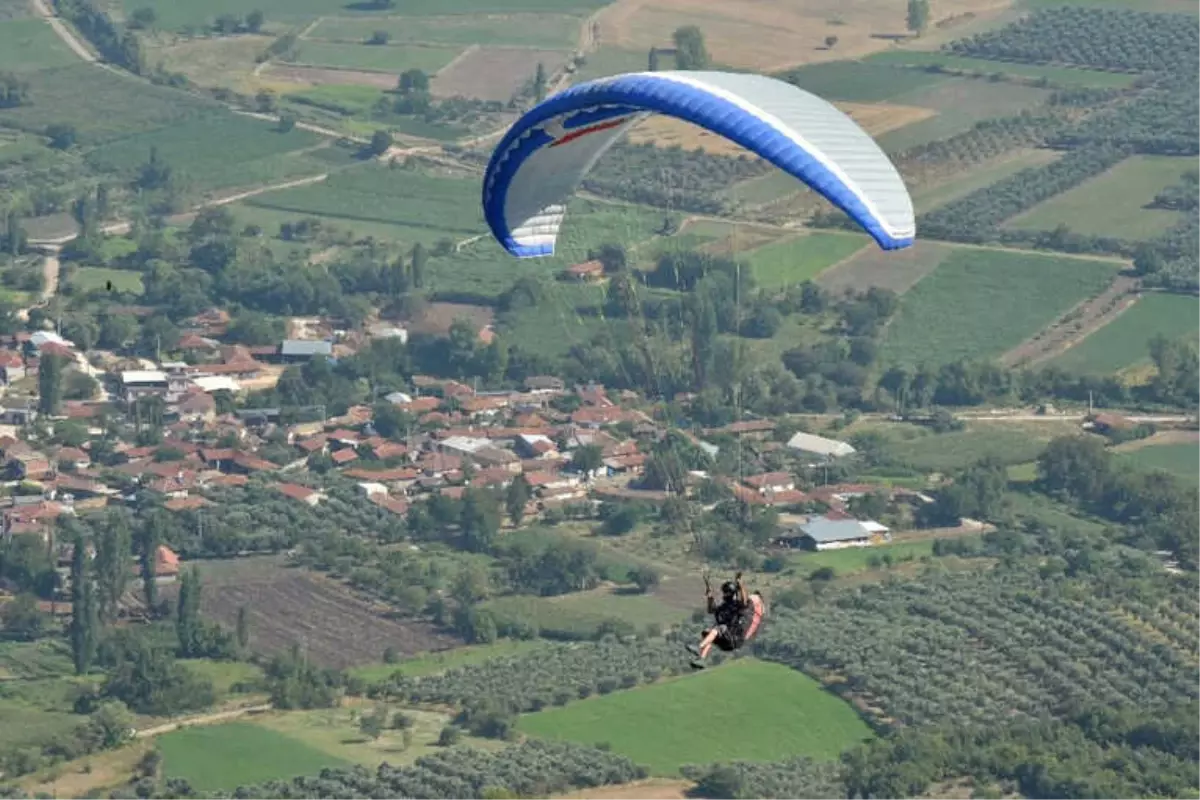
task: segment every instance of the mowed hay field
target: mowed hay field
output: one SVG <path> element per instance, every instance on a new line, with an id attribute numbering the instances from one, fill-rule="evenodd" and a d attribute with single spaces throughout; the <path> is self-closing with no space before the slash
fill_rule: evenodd
<path id="1" fill-rule="evenodd" d="M 568 51 L 513 47 L 480 46 L 470 48 L 434 76 L 430 84 L 430 92 L 437 97 L 472 97 L 477 99 L 507 102 L 534 78 L 538 63 L 542 64 L 547 74 L 552 76 L 564 67 L 569 55 Z"/>
<path id="2" fill-rule="evenodd" d="M 240 785 L 304 775 L 315 775 L 323 769 L 351 766 L 349 762 L 331 755 L 288 736 L 249 722 L 234 722 L 217 725 L 189 727 L 161 735 L 156 741 L 163 758 L 163 773 L 166 778 L 186 779 L 193 789 L 203 792 L 228 791 Z"/>
<path id="3" fill-rule="evenodd" d="M 704 31 L 709 50 L 717 63 L 766 71 L 775 71 L 805 63 L 858 57 L 888 48 L 888 40 L 879 36 L 905 33 L 905 7 L 882 0 L 861 0 L 852 4 L 802 2 L 798 0 L 764 3 L 759 0 L 619 0 L 599 12 L 600 39 L 607 44 L 644 53 L 652 46 L 662 46 L 671 41 L 672 32 L 681 25 L 696 24 Z M 933 22 L 944 18 L 1008 5 L 994 0 L 947 0 L 936 7 Z M 825 48 L 823 39 L 831 34 L 840 37 L 836 48 Z"/>
<path id="4" fill-rule="evenodd" d="M 1184 173 L 1197 168 L 1199 162 L 1195 158 L 1164 156 L 1133 156 L 1075 188 L 1047 200 L 1007 223 L 1005 227 L 1024 230 L 1051 230 L 1061 225 L 1076 233 L 1089 236 L 1104 236 L 1138 240 L 1153 238 L 1163 233 L 1179 221 L 1181 214 L 1173 211 L 1146 207 L 1163 188 L 1180 182 Z"/>
<path id="5" fill-rule="evenodd" d="M 428 74 L 433 74 L 452 62 L 462 51 L 463 47 L 415 44 L 383 45 L 371 45 L 356 43 L 305 41 L 299 47 L 293 63 L 300 65 L 316 66 L 391 73 L 395 75 L 410 69 L 418 69 Z"/>
<path id="6" fill-rule="evenodd" d="M 1149 360 L 1149 346 L 1152 339 L 1160 335 L 1172 339 L 1190 338 L 1193 342 L 1200 327 L 1200 301 L 1191 296 L 1152 293 L 1143 296 L 1130 308 L 1052 361 L 1051 365 L 1073 372 L 1087 374 L 1110 374 Z"/>
<path id="7" fill-rule="evenodd" d="M 914 366 L 923 363 L 935 366 L 964 359 L 985 359 L 995 357 L 1032 336 L 1079 302 L 1102 291 L 1117 274 L 1118 265 L 1112 262 L 977 248 L 959 248 L 905 294 L 896 316 L 885 331 L 880 354 L 882 363 Z"/>
<path id="8" fill-rule="evenodd" d="M 742 255 L 750 263 L 756 283 L 763 288 L 779 288 L 799 284 L 815 278 L 828 268 L 850 257 L 870 244 L 870 240 L 863 236 L 852 234 L 816 232 L 765 245 Z"/>
<path id="9" fill-rule="evenodd" d="M 78 58 L 52 30 L 48 23 L 40 19 L 0 20 L 0 72 L 19 73 L 54 67 L 67 66 L 77 62 Z"/>
<path id="10" fill-rule="evenodd" d="M 521 717 L 517 729 L 529 735 L 591 744 L 603 742 L 660 776 L 675 776 L 682 765 L 734 760 L 771 761 L 802 755 L 822 760 L 836 758 L 843 751 L 873 736 L 871 730 L 846 702 L 827 692 L 809 676 L 781 665 L 745 658 L 695 674 L 648 686 L 593 697 Z"/>
<path id="11" fill-rule="evenodd" d="M 402 655 L 448 648 L 460 642 L 424 623 L 399 621 L 384 616 L 385 609 L 370 604 L 329 579 L 303 569 L 283 567 L 273 556 L 232 561 L 199 562 L 206 590 L 203 594 L 202 613 L 232 630 L 240 608 L 246 607 L 251 635 L 251 648 L 258 653 L 273 654 L 287 651 L 294 645 L 301 645 L 313 663 L 338 669 L 378 661 L 389 646 Z M 178 590 L 173 587 L 167 593 L 173 596 Z"/>
<path id="12" fill-rule="evenodd" d="M 1151 445 L 1122 452 L 1118 458 L 1135 464 L 1144 469 L 1153 469 L 1164 470 L 1192 484 L 1200 483 L 1200 442 L 1193 441 L 1189 443 Z"/>
<path id="13" fill-rule="evenodd" d="M 846 290 L 861 291 L 874 287 L 885 289 L 901 294 L 907 291 L 933 270 L 954 251 L 953 247 L 945 244 L 918 239 L 912 246 L 898 251 L 885 251 L 873 246 L 862 249 L 849 259 L 833 268 L 821 273 L 816 280 L 817 284 L 828 291 L 839 294 Z"/>
<path id="14" fill-rule="evenodd" d="M 305 37 L 310 40 L 325 40 L 347 42 L 364 42 L 377 31 L 385 32 L 393 44 L 421 43 L 456 44 L 462 45 L 481 44 L 569 49 L 577 43 L 583 19 L 582 15 L 548 13 L 542 14 L 517 13 L 509 14 L 445 15 L 424 17 L 402 16 L 369 19 L 343 18 L 322 19 Z"/>

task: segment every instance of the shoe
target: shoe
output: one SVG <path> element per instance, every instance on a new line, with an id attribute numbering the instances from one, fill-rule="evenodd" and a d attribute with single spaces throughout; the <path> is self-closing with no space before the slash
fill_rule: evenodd
<path id="1" fill-rule="evenodd" d="M 699 647 L 695 644 L 690 643 L 686 645 L 686 650 L 693 655 L 699 657 L 700 653 Z"/>
<path id="2" fill-rule="evenodd" d="M 700 670 L 705 669 L 706 666 L 703 660 L 697 658 L 689 663 L 691 667 L 696 670 Z"/>

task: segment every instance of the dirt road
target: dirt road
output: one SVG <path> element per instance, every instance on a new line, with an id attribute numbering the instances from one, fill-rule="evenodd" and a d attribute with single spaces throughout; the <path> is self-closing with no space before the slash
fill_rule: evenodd
<path id="1" fill-rule="evenodd" d="M 251 713 L 258 713 L 268 711 L 273 707 L 269 704 L 256 705 L 200 715 L 186 717 L 167 723 L 140 730 L 135 733 L 135 738 L 145 738 L 159 735 L 173 731 L 183 727 L 212 724 L 238 718 Z"/>
<path id="2" fill-rule="evenodd" d="M 83 60 L 94 63 L 98 61 L 96 56 L 81 42 L 75 36 L 55 14 L 45 0 L 30 0 L 30 4 L 35 14 L 45 19 L 63 42 Z"/>
<path id="3" fill-rule="evenodd" d="M 1088 335 L 1112 321 L 1139 300 L 1137 279 L 1127 275 L 1120 275 L 1102 293 L 1075 306 L 1050 325 L 1002 356 L 1001 363 L 1009 367 L 1034 365 L 1058 355 L 1084 340 Z"/>

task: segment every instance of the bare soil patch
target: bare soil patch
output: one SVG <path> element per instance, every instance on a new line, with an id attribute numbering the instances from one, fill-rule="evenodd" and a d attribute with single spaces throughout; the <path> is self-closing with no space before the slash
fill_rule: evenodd
<path id="1" fill-rule="evenodd" d="M 902 294 L 935 268 L 948 253 L 950 248 L 942 243 L 919 241 L 910 247 L 900 251 L 883 251 L 876 247 L 866 248 L 847 260 L 826 270 L 816 279 L 816 283 L 832 293 L 839 293 L 848 289 L 863 291 L 872 287 L 887 289 Z"/>
<path id="2" fill-rule="evenodd" d="M 906 35 L 904 4 L 878 0 L 857 0 L 853 3 L 825 0 L 618 0 L 598 14 L 602 43 L 636 50 L 669 45 L 672 32 L 681 25 L 694 24 L 704 31 L 710 52 L 718 63 L 761 70 L 777 70 L 802 64 L 861 57 L 888 48 L 892 39 Z M 937 5 L 935 22 L 974 12 L 973 20 L 1001 12 L 1011 4 L 994 0 L 944 0 Z M 828 48 L 823 44 L 827 36 L 839 37 L 836 46 Z"/>
<path id="3" fill-rule="evenodd" d="M 1001 356 L 1001 363 L 1008 366 L 1031 365 L 1059 355 L 1084 339 L 1091 333 L 1110 322 L 1133 305 L 1138 299 L 1136 278 L 1120 274 L 1104 292 L 1079 304 L 1030 339 Z"/>
<path id="4" fill-rule="evenodd" d="M 273 64 L 261 73 L 268 80 L 310 85 L 363 85 L 388 90 L 395 88 L 397 80 L 396 75 L 385 73 L 315 67 L 278 65 Z"/>
<path id="5" fill-rule="evenodd" d="M 691 781 L 662 779 L 651 779 L 623 784 L 593 788 L 563 795 L 564 800 L 682 800 L 694 785 Z"/>
<path id="6" fill-rule="evenodd" d="M 407 323 L 408 328 L 411 332 L 433 335 L 446 335 L 456 319 L 465 318 L 480 329 L 493 323 L 495 314 L 492 308 L 470 304 L 443 302 L 433 302 L 426 307 L 420 317 Z"/>
<path id="7" fill-rule="evenodd" d="M 540 61 L 549 76 L 553 76 L 564 67 L 569 53 L 553 50 L 511 47 L 480 47 L 465 53 L 438 72 L 431 82 L 431 93 L 439 98 L 459 96 L 506 102 L 522 89 L 533 77 Z"/>
<path id="8" fill-rule="evenodd" d="M 367 602 L 331 580 L 307 570 L 286 567 L 276 558 L 254 558 L 207 562 L 202 567 L 203 584 L 202 613 L 230 629 L 235 626 L 239 608 L 246 607 L 253 650 L 269 654 L 285 652 L 298 643 L 315 664 L 339 669 L 380 660 L 384 649 L 390 646 L 403 656 L 451 647 L 461 642 L 424 623 L 388 619 L 387 608 Z M 177 595 L 176 586 L 168 594 Z"/>

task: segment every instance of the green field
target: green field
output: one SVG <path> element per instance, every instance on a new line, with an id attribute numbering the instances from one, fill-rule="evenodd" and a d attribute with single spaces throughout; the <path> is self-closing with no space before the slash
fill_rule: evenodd
<path id="1" fill-rule="evenodd" d="M 1145 469 L 1154 469 L 1163 470 L 1179 477 L 1192 484 L 1200 483 L 1200 447 L 1195 443 L 1150 445 L 1119 453 L 1119 458 Z"/>
<path id="2" fill-rule="evenodd" d="M 1114 263 L 1085 259 L 982 249 L 957 249 L 902 297 L 899 311 L 885 332 L 880 351 L 882 363 L 913 365 L 925 363 L 935 366 L 963 359 L 983 359 L 996 357 L 1041 330 L 1078 302 L 1098 293 L 1111 282 L 1119 267 Z"/>
<path id="3" fill-rule="evenodd" d="M 1050 95 L 1051 90 L 1004 82 L 997 82 L 961 77 L 943 78 L 937 84 L 918 88 L 889 97 L 889 102 L 933 109 L 939 113 L 935 116 L 883 134 L 877 140 L 888 153 L 898 153 L 931 141 L 946 138 L 968 130 L 976 124 L 987 119 L 1019 114 L 1023 110 L 1042 104 Z M 901 70 L 922 75 L 928 74 L 921 71 Z"/>
<path id="4" fill-rule="evenodd" d="M 175 124 L 200 113 L 225 112 L 218 104 L 181 91 L 154 85 L 124 74 L 77 63 L 71 66 L 40 70 L 23 76 L 30 85 L 31 104 L 0 110 L 0 125 L 15 127 L 40 133 L 50 124 L 63 123 L 75 125 L 80 143 L 86 145 Z"/>
<path id="5" fill-rule="evenodd" d="M 643 71 L 648 68 L 648 53 L 643 50 L 629 50 L 613 47 L 602 47 L 596 51 L 586 55 L 586 62 L 578 68 L 575 83 L 627 72 Z"/>
<path id="6" fill-rule="evenodd" d="M 639 631 L 651 624 L 667 627 L 681 621 L 682 615 L 678 610 L 664 604 L 653 595 L 627 594 L 609 589 L 602 589 L 547 598 L 522 595 L 507 596 L 488 601 L 480 606 L 493 614 L 499 625 L 522 620 L 536 623 L 543 635 L 555 638 L 573 638 L 590 639 L 605 622 L 624 621 L 632 623 Z"/>
<path id="7" fill-rule="evenodd" d="M 1054 150 L 1022 150 L 992 162 L 972 166 L 946 180 L 913 190 L 914 204 L 918 214 L 925 213 L 980 189 L 985 188 L 1030 167 L 1047 165 L 1062 156 Z"/>
<path id="8" fill-rule="evenodd" d="M 1141 297 L 1133 306 L 1051 362 L 1055 366 L 1072 372 L 1088 374 L 1109 374 L 1149 360 L 1149 342 L 1159 334 L 1172 339 L 1189 338 L 1194 341 L 1200 324 L 1200 305 L 1195 297 L 1152 293 Z"/>
<path id="9" fill-rule="evenodd" d="M 867 63 L 891 66 L 921 67 L 940 66 L 947 70 L 982 73 L 989 75 L 999 73 L 1020 78 L 1035 79 L 1044 78 L 1055 84 L 1068 87 L 1080 87 L 1121 88 L 1131 85 L 1137 75 L 1046 65 L 1022 64 L 965 57 L 938 52 L 894 49 L 873 55 L 866 59 Z"/>
<path id="10" fill-rule="evenodd" d="M 27 72 L 47 68 L 71 65 L 78 62 L 78 58 L 51 29 L 48 23 L 40 19 L 7 20 L 0 24 L 0 72 Z"/>
<path id="11" fill-rule="evenodd" d="M 849 257 L 866 246 L 870 242 L 866 237 L 855 234 L 848 234 L 818 232 L 769 244 L 751 251 L 746 255 L 758 285 L 765 288 L 780 288 L 813 279 L 827 268 Z"/>
<path id="12" fill-rule="evenodd" d="M 234 722 L 217 725 L 184 728 L 159 736 L 156 741 L 163 758 L 163 777 L 186 779 L 196 791 L 211 792 L 257 782 L 316 774 L 322 769 L 350 766 L 348 762 L 286 735 L 247 722 Z"/>
<path id="13" fill-rule="evenodd" d="M 368 19 L 331 18 L 322 20 L 308 35 L 308 39 L 319 39 L 362 42 L 370 38 L 375 31 L 383 31 L 389 35 L 391 43 L 429 43 L 465 45 L 471 44 L 565 48 L 573 47 L 578 39 L 582 18 L 574 15 L 548 13 L 544 14 L 500 14 L 489 16 L 467 16 L 395 17 Z"/>
<path id="14" fill-rule="evenodd" d="M 218 696 L 227 696 L 236 685 L 252 683 L 263 678 L 263 670 L 255 664 L 244 662 L 197 659 L 188 659 L 181 662 L 188 670 L 202 678 L 211 681 Z"/>
<path id="15" fill-rule="evenodd" d="M 1145 208 L 1163 188 L 1180 182 L 1183 173 L 1197 168 L 1196 158 L 1164 156 L 1133 156 L 1101 174 L 1068 191 L 1047 200 L 1010 221 L 1004 227 L 1022 230 L 1050 230 L 1062 225 L 1077 234 L 1143 240 L 1159 236 L 1178 222 L 1181 215 L 1175 211 Z"/>
<path id="16" fill-rule="evenodd" d="M 1021 7 L 1034 9 L 1067 6 L 1075 6 L 1096 8 L 1129 9 L 1146 12 L 1169 13 L 1184 13 L 1197 14 L 1198 8 L 1197 4 L 1188 0 L 1021 0 Z"/>
<path id="17" fill-rule="evenodd" d="M 723 191 L 722 195 L 743 206 L 755 206 L 773 202 L 793 195 L 807 188 L 793 176 L 786 172 L 774 170 L 766 175 L 738 183 Z"/>
<path id="18" fill-rule="evenodd" d="M 158 154 L 182 178 L 187 189 L 197 191 L 257 185 L 322 173 L 325 166 L 292 152 L 319 144 L 324 140 L 316 134 L 297 128 L 285 133 L 276 130 L 267 122 L 247 117 L 218 113 L 203 116 L 163 129 L 133 135 L 97 148 L 87 155 L 88 164 L 98 170 L 132 177 L 148 158 L 151 148 L 157 148 Z"/>
<path id="19" fill-rule="evenodd" d="M 890 558 L 893 563 L 917 559 L 933 555 L 933 539 L 913 542 L 902 542 L 866 547 L 855 547 L 819 552 L 805 552 L 794 555 L 789 561 L 801 574 L 808 575 L 817 570 L 826 567 L 832 568 L 837 576 L 842 576 L 881 567 L 885 557 Z"/>
<path id="20" fill-rule="evenodd" d="M 74 270 L 69 280 L 69 285 L 81 291 L 86 292 L 96 289 L 105 289 L 108 282 L 112 283 L 113 291 L 123 293 L 131 293 L 140 295 L 143 291 L 142 273 L 133 270 L 104 268 L 100 267 L 81 267 Z"/>
<path id="21" fill-rule="evenodd" d="M 563 13 L 576 10 L 585 11 L 605 6 L 607 0 L 406 0 L 396 4 L 402 14 L 423 17 L 438 15 L 535 12 Z M 121 0 L 127 15 L 140 7 L 151 7 L 156 13 L 158 27 L 174 30 L 188 25 L 202 27 L 210 25 L 214 19 L 224 14 L 245 15 L 249 7 L 241 0 L 206 0 L 203 4 L 184 0 Z M 268 27 L 278 23 L 287 26 L 313 20 L 320 16 L 351 15 L 366 19 L 384 17 L 368 3 L 351 0 L 258 0 L 253 7 L 263 11 Z"/>
<path id="22" fill-rule="evenodd" d="M 412 677 L 431 675 L 460 667 L 480 664 L 493 659 L 521 655 L 543 646 L 541 642 L 534 640 L 502 639 L 490 644 L 464 646 L 440 652 L 427 653 L 392 664 L 373 664 L 352 668 L 351 673 L 369 682 L 385 679 L 397 673 Z"/>
<path id="23" fill-rule="evenodd" d="M 246 201 L 248 205 L 305 215 L 321 216 L 347 220 L 384 223 L 405 228 L 401 238 L 417 230 L 425 231 L 433 239 L 443 236 L 460 238 L 484 232 L 476 181 L 446 177 L 439 177 L 404 169 L 391 169 L 372 164 L 338 173 L 319 185 L 308 186 L 261 195 Z"/>
<path id="24" fill-rule="evenodd" d="M 6 750 L 37 744 L 50 743 L 68 735 L 83 719 L 71 710 L 82 681 L 74 677 L 70 652 L 63 641 L 44 640 L 34 643 L 0 642 L 0 720 L 20 720 L 19 724 L 0 724 L 0 746 Z"/>
<path id="25" fill-rule="evenodd" d="M 949 472 L 967 467 L 985 457 L 993 457 L 1006 464 L 1018 464 L 1034 460 L 1044 448 L 1047 440 L 1040 439 L 1027 430 L 995 424 L 981 423 L 976 427 L 944 434 L 927 434 L 902 441 L 890 442 L 885 451 L 889 457 L 923 471 Z"/>
<path id="26" fill-rule="evenodd" d="M 415 45 L 381 45 L 349 44 L 313 41 L 305 41 L 301 46 L 295 60 L 296 64 L 393 73 L 398 73 L 411 69 L 419 69 L 428 74 L 435 73 L 455 58 L 461 51 L 462 47 L 446 47 Z"/>
<path id="27" fill-rule="evenodd" d="M 870 63 L 859 61 L 837 61 L 801 67 L 780 76 L 803 89 L 828 99 L 855 102 L 877 102 L 888 101 L 899 102 L 895 97 L 923 89 L 936 90 L 937 86 L 948 81 L 947 77 L 891 65 Z"/>
<path id="28" fill-rule="evenodd" d="M 781 665 L 748 659 L 742 659 L 698 674 L 588 699 L 521 717 L 517 728 L 530 735 L 592 744 L 604 742 L 657 775 L 677 775 L 681 765 L 737 760 L 766 762 L 803 755 L 822 760 L 834 759 L 844 750 L 873 736 L 869 728 L 846 703 L 821 688 L 811 677 Z"/>

